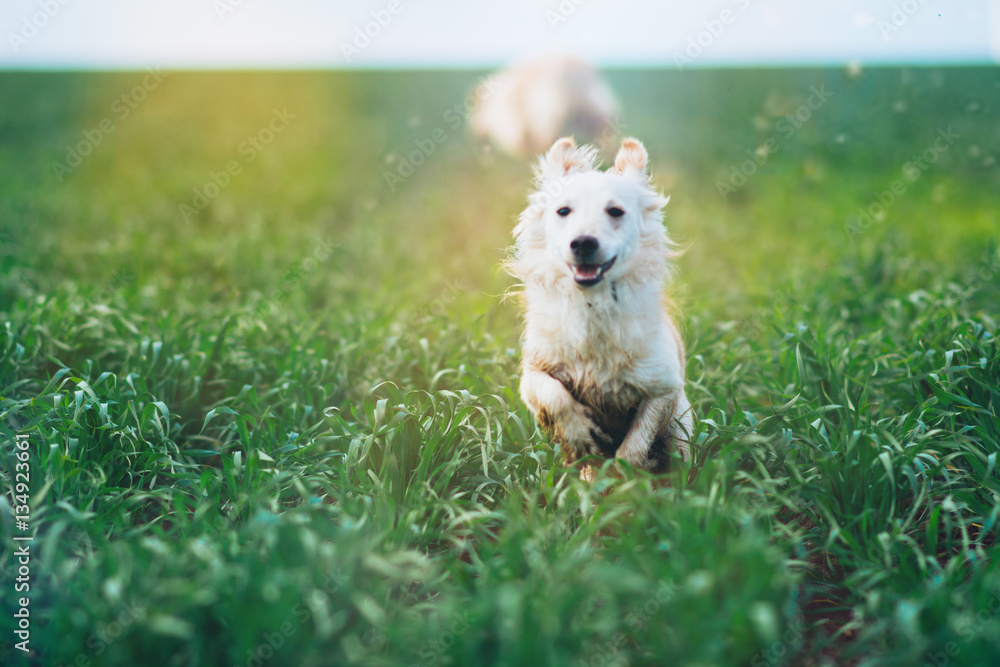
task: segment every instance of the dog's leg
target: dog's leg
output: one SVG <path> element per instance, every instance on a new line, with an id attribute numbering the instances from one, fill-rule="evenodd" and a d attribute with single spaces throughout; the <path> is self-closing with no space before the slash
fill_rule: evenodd
<path id="1" fill-rule="evenodd" d="M 663 439 L 665 445 L 673 444 L 681 454 L 685 461 L 689 460 L 690 454 L 688 440 L 691 429 L 691 421 L 690 406 L 683 391 L 674 395 L 649 399 L 641 402 L 629 431 L 616 453 L 616 458 L 621 458 L 634 467 L 648 469 L 656 463 L 651 457 L 651 449 L 656 439 Z"/>
<path id="2" fill-rule="evenodd" d="M 601 454 L 601 445 L 610 446 L 611 439 L 593 420 L 589 409 L 577 401 L 569 392 L 562 383 L 547 373 L 531 369 L 525 369 L 521 379 L 520 388 L 522 398 L 529 407 L 544 430 L 548 431 L 562 445 L 566 464 L 571 465 L 584 456 Z"/>
<path id="3" fill-rule="evenodd" d="M 693 417 L 692 408 L 685 392 L 681 391 L 677 401 L 673 413 L 663 427 L 663 431 L 672 441 L 677 449 L 681 454 L 685 462 L 690 461 L 690 443 L 693 432 Z"/>
<path id="4" fill-rule="evenodd" d="M 650 468 L 649 452 L 654 439 L 659 433 L 674 401 L 671 397 L 659 397 L 644 400 L 639 406 L 629 431 L 616 453 L 616 457 L 624 460 L 634 467 L 645 469 Z"/>

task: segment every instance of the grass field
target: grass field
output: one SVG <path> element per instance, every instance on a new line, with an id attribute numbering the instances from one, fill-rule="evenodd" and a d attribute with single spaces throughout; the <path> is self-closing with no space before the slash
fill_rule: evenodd
<path id="1" fill-rule="evenodd" d="M 988 665 L 1000 660 L 1000 566 L 995 538 L 1000 507 L 1000 347 L 997 342 L 1000 295 L 1000 129 L 1000 76 L 995 69 L 936 69 L 613 72 L 625 108 L 624 130 L 649 146 L 656 183 L 672 197 L 665 224 L 686 250 L 670 291 L 682 309 L 690 395 L 698 420 L 694 462 L 677 461 L 666 485 L 632 472 L 586 484 L 565 469 L 517 396 L 518 305 L 500 265 L 530 180 L 525 163 L 476 152 L 458 114 L 477 73 L 0 73 L 0 463 L 3 571 L 0 661 L 5 665 L 553 665 Z M 16 535 L 30 534 L 30 592 L 17 594 Z M 29 596 L 31 655 L 18 651 L 15 613 Z M 16 491 L 17 435 L 27 436 L 28 494 Z M 29 531 L 17 527 L 21 501 L 30 500 Z"/>

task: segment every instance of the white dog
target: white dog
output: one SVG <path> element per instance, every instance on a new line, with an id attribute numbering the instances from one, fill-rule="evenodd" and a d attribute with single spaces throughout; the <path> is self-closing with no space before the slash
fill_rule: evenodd
<path id="1" fill-rule="evenodd" d="M 471 129 L 478 138 L 490 142 L 510 155 L 525 156 L 542 151 L 560 136 L 574 134 L 594 140 L 602 139 L 612 126 L 618 113 L 618 103 L 608 84 L 593 68 L 579 60 L 566 56 L 550 56 L 503 70 L 482 88 L 478 96 L 482 100 L 471 121 Z"/>
<path id="2" fill-rule="evenodd" d="M 536 166 L 536 188 L 514 231 L 516 242 L 510 271 L 524 282 L 525 323 L 520 394 L 541 426 L 560 444 L 567 466 L 588 455 L 623 459 L 633 466 L 657 472 L 667 467 L 673 447 L 688 461 L 692 416 L 684 388 L 685 357 L 680 335 L 666 308 L 662 289 L 673 253 L 662 222 L 662 209 L 668 201 L 652 188 L 647 171 L 648 154 L 640 141 L 625 138 L 610 169 L 603 172 L 595 167 L 596 150 L 563 137 L 552 146 Z M 585 478 L 594 472 L 585 468 Z"/>

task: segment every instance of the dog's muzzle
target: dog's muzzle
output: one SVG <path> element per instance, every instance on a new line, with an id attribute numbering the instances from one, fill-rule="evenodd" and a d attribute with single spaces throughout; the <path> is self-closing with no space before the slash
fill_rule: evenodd
<path id="1" fill-rule="evenodd" d="M 605 262 L 601 261 L 600 243 L 596 237 L 583 235 L 575 238 L 571 241 L 570 246 L 574 261 L 570 266 L 577 284 L 588 287 L 598 284 L 603 278 L 603 274 L 614 264 L 615 258 Z"/>
<path id="2" fill-rule="evenodd" d="M 602 264 L 589 264 L 579 263 L 570 265 L 576 283 L 582 286 L 587 287 L 596 285 L 602 281 L 605 273 L 614 264 L 616 257 Z"/>

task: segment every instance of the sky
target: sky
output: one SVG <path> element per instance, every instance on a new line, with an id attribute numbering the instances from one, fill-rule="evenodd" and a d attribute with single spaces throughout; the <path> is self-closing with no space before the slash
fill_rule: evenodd
<path id="1" fill-rule="evenodd" d="M 669 0 L 160 0 L 3 0 L 0 9 L 0 68 L 142 69 L 147 68 L 485 68 L 545 53 L 568 52 L 602 66 L 693 67 L 772 65 L 944 63 L 1000 63 L 1000 0 Z"/>

